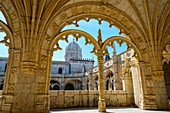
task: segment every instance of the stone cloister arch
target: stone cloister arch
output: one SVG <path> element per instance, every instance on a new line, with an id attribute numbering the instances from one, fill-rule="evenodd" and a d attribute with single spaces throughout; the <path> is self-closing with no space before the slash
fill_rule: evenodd
<path id="1" fill-rule="evenodd" d="M 0 32 L 3 32 L 7 35 L 4 38 L 4 40 L 0 40 L 0 43 L 2 43 L 6 44 L 4 45 L 9 47 L 8 52 L 9 53 L 7 66 L 5 74 L 5 78 L 3 87 L 2 96 L 2 110 L 4 110 L 9 109 L 6 107 L 5 109 L 4 106 L 10 106 L 13 104 L 14 94 L 14 87 L 16 83 L 17 79 L 18 74 L 19 76 L 20 71 L 19 67 L 21 58 L 20 60 L 21 55 L 20 54 L 22 45 L 21 40 L 18 33 L 18 27 L 20 26 L 14 26 L 19 23 L 18 22 L 14 20 L 17 20 L 17 18 L 12 15 L 11 16 L 2 4 L 0 4 L 0 10 L 4 16 L 7 22 L 7 24 L 0 20 Z M 12 20 L 15 21 L 16 22 L 12 22 Z"/>
<path id="2" fill-rule="evenodd" d="M 134 43 L 130 40 L 126 38 L 122 37 L 114 36 L 116 37 L 111 37 L 106 40 L 102 43 L 102 41 L 101 32 L 99 28 L 98 37 L 98 42 L 90 35 L 87 33 L 83 31 L 79 30 L 67 30 L 62 32 L 58 34 L 52 42 L 50 46 L 49 52 L 50 51 L 62 50 L 59 46 L 58 41 L 61 40 L 66 40 L 64 41 L 68 42 L 68 36 L 71 35 L 75 38 L 77 42 L 79 38 L 84 37 L 86 42 L 85 45 L 89 44 L 93 44 L 94 46 L 93 51 L 90 52 L 93 53 L 98 57 L 99 79 L 99 96 L 100 94 L 99 106 L 99 111 L 103 111 L 107 110 L 105 109 L 104 92 L 103 75 L 103 56 L 108 55 L 108 51 L 105 49 L 107 45 L 113 47 L 113 42 L 116 41 L 121 47 L 121 45 L 124 41 L 126 43 L 128 48 L 134 48 L 136 52 L 138 57 L 140 60 L 141 62 L 142 58 L 140 52 Z M 56 48 L 54 48 L 54 45 L 56 45 Z M 102 104 L 100 104 L 100 103 L 104 103 Z M 48 70 L 50 70 L 49 68 Z M 103 106 L 100 106 L 101 105 Z"/>
<path id="3" fill-rule="evenodd" d="M 154 3 L 150 1 L 139 1 L 143 4 L 138 4 L 144 8 L 139 7 L 133 0 L 123 1 L 127 9 L 126 11 L 123 4 L 122 7 L 118 8 L 115 3 L 111 4 L 106 0 L 105 2 L 101 1 L 83 1 L 70 3 L 69 0 L 60 1 L 52 1 L 46 2 L 46 0 L 40 1 L 21 1 L 1 0 L 0 3 L 2 8 L 7 15 L 9 15 L 7 21 L 10 20 L 8 24 L 12 32 L 15 43 L 15 48 L 12 48 L 10 52 L 14 56 L 11 58 L 11 64 L 15 64 L 12 67 L 8 66 L 9 68 L 7 75 L 11 74 L 9 78 L 13 76 L 17 77 L 19 81 L 15 81 L 15 91 L 14 88 L 14 84 L 10 84 L 10 79 L 6 80 L 8 85 L 4 91 L 4 96 L 2 110 L 20 112 L 24 111 L 43 112 L 49 111 L 49 81 L 50 70 L 46 67 L 50 67 L 52 52 L 48 49 L 52 41 L 60 32 L 63 27 L 67 24 L 77 24 L 73 22 L 84 19 L 93 18 L 99 20 L 99 24 L 103 20 L 107 21 L 112 25 L 118 26 L 121 32 L 125 34 L 138 48 L 142 58 L 139 62 L 141 77 L 142 88 L 143 92 L 140 96 L 140 108 L 145 109 L 167 109 L 168 107 L 167 94 L 163 91 L 165 90 L 163 77 L 162 64 L 161 66 L 162 60 L 161 53 L 166 39 L 165 38 L 168 33 L 169 27 L 168 15 L 170 10 L 169 5 L 169 1 L 163 5 L 161 0 Z M 155 6 L 152 14 L 150 14 L 149 2 Z M 147 85 L 148 81 L 154 85 L 154 88 Z M 23 93 L 16 89 L 25 89 Z M 24 101 L 31 97 L 33 100 Z M 162 12 L 159 12 L 160 7 L 162 7 Z M 155 85 L 157 84 L 161 85 L 162 87 Z M 29 88 L 34 85 L 33 89 Z M 30 97 L 26 97 L 29 93 Z M 30 106 L 25 106 L 26 103 Z M 34 46 L 31 45 L 33 41 Z M 25 99 L 20 100 L 21 97 Z M 28 79 L 25 82 L 24 79 Z M 157 92 L 162 91 L 164 92 Z"/>
<path id="4" fill-rule="evenodd" d="M 60 32 L 62 28 L 66 25 L 74 24 L 74 25 L 78 26 L 77 22 L 80 20 L 84 20 L 88 21 L 91 19 L 97 19 L 99 22 L 99 24 L 104 20 L 110 23 L 110 27 L 114 25 L 118 27 L 120 29 L 120 33 L 124 33 L 127 37 L 128 39 L 130 38 L 133 42 L 134 43 L 140 47 L 139 40 L 141 41 L 145 40 L 142 38 L 144 37 L 142 32 L 137 24 L 133 21 L 131 21 L 131 18 L 127 16 L 128 15 L 122 13 L 116 9 L 115 9 L 112 7 L 104 7 L 107 8 L 110 10 L 114 10 L 116 14 L 122 14 L 123 18 L 124 17 L 122 21 L 115 19 L 114 15 L 113 17 L 104 11 L 98 12 L 98 10 L 94 10 L 92 11 L 91 9 L 93 5 L 90 5 L 89 7 L 85 7 L 90 4 L 87 3 L 87 4 L 82 3 L 84 4 L 79 5 L 80 6 L 82 5 L 83 12 L 78 13 L 79 9 L 74 15 L 74 10 L 72 13 L 72 10 L 77 9 L 78 5 L 77 7 L 74 6 L 74 9 L 73 9 L 69 7 L 64 10 L 68 10 L 66 11 L 62 11 L 62 12 L 57 14 L 56 17 L 53 18 L 53 20 L 51 20 L 47 30 L 46 29 L 46 34 L 44 38 L 40 44 L 42 44 L 43 51 L 40 52 L 40 57 L 45 55 L 42 54 L 48 54 L 49 51 L 52 56 L 52 49 L 50 49 L 53 42 L 56 38 L 56 36 L 60 35 Z M 95 5 L 95 6 L 102 10 L 103 10 L 103 7 L 99 4 Z M 146 46 L 143 42 L 142 47 Z M 56 50 L 58 49 L 62 49 L 57 46 Z M 63 40 L 66 40 L 64 37 Z M 142 58 L 141 56 L 140 54 L 140 58 Z M 70 9 L 71 13 L 69 11 Z M 47 73 L 50 74 L 50 72 Z M 44 51 L 46 50 L 47 52 Z M 49 60 L 47 61 L 50 62 Z M 129 42 L 131 42 L 130 40 Z M 50 59 L 52 58 L 48 58 Z M 48 65 L 50 65 L 49 63 Z M 90 11 L 89 9 L 90 8 Z M 71 14 L 73 15 L 70 15 Z M 58 21 L 55 21 L 56 20 Z M 138 51 L 139 53 L 139 50 Z"/>

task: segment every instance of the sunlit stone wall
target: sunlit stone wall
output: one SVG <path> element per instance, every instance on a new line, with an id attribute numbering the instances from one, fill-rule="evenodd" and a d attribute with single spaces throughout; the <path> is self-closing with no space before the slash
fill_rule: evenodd
<path id="1" fill-rule="evenodd" d="M 97 91 L 50 91 L 50 108 L 52 109 L 57 108 L 74 107 L 97 107 L 98 105 L 99 92 Z M 132 93 L 128 93 L 125 91 L 105 91 L 105 93 L 106 105 L 110 107 L 114 107 L 129 106 L 134 105 L 134 94 Z"/>

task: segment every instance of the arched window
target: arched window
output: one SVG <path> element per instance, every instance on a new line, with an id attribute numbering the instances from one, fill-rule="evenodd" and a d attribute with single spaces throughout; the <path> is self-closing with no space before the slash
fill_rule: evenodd
<path id="1" fill-rule="evenodd" d="M 51 80 L 50 83 L 50 90 L 60 90 L 60 85 L 57 81 L 53 80 Z"/>
<path id="2" fill-rule="evenodd" d="M 109 90 L 109 80 L 107 80 L 106 85 L 106 90 Z"/>
<path id="3" fill-rule="evenodd" d="M 65 90 L 74 90 L 74 88 L 73 84 L 69 83 L 65 86 Z"/>
<path id="4" fill-rule="evenodd" d="M 62 74 L 62 68 L 60 67 L 58 71 L 58 74 Z"/>

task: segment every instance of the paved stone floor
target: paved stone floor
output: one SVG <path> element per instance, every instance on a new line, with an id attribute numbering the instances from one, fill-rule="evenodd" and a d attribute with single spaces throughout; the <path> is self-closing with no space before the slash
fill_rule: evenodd
<path id="1" fill-rule="evenodd" d="M 107 108 L 107 112 L 104 113 L 170 113 L 170 109 L 169 111 L 158 110 L 160 111 L 156 110 L 142 110 L 138 108 Z M 67 109 L 59 109 L 51 110 L 50 113 L 98 113 L 98 112 L 97 108 L 69 108 Z"/>

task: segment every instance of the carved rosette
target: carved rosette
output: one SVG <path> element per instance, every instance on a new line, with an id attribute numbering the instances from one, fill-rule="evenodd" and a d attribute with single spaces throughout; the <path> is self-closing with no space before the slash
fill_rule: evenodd
<path id="1" fill-rule="evenodd" d="M 22 74 L 27 75 L 35 75 L 38 71 L 38 64 L 34 62 L 23 62 L 19 65 L 21 66 L 21 70 Z"/>
<path id="2" fill-rule="evenodd" d="M 162 71 L 153 71 L 152 74 L 153 79 L 158 80 L 162 80 L 164 75 L 164 72 Z"/>

